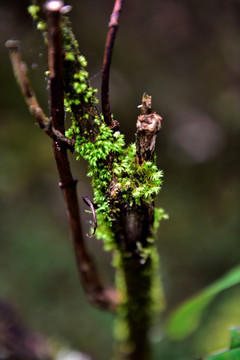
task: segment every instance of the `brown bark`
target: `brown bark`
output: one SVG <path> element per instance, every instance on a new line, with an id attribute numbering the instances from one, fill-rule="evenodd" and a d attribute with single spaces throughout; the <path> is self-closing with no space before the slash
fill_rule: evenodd
<path id="1" fill-rule="evenodd" d="M 104 287 L 101 281 L 93 263 L 86 249 L 82 233 L 81 224 L 79 214 L 79 208 L 76 190 L 76 181 L 72 176 L 68 159 L 66 147 L 61 144 L 57 141 L 53 141 L 53 147 L 55 158 L 60 180 L 60 185 L 64 198 L 73 241 L 78 270 L 83 287 L 90 302 L 98 306 L 113 311 L 118 300 L 115 291 Z M 50 97 L 50 107 L 51 117 L 54 128 L 62 133 L 64 133 L 63 76 L 63 64 L 62 41 L 60 22 L 60 9 L 53 11 L 47 6 L 47 22 L 48 44 L 48 59 L 49 75 Z"/>
<path id="2" fill-rule="evenodd" d="M 37 100 L 36 96 L 33 91 L 28 76 L 27 65 L 22 59 L 20 49 L 20 42 L 16 40 L 10 40 L 6 42 L 6 47 L 8 48 L 15 76 L 17 80 L 25 100 L 28 106 L 30 112 L 36 120 L 36 124 L 48 135 L 54 140 L 59 142 L 63 144 L 67 147 L 73 152 L 74 146 L 74 140 L 68 138 L 60 131 L 54 128 L 51 121 L 44 113 Z"/>
<path id="3" fill-rule="evenodd" d="M 110 21 L 108 25 L 109 30 L 108 31 L 106 41 L 102 69 L 102 77 L 101 92 L 102 106 L 102 110 L 104 117 L 106 123 L 110 128 L 115 129 L 119 128 L 119 123 L 115 120 L 113 120 L 110 108 L 109 93 L 109 79 L 111 63 L 113 48 L 118 27 L 118 23 L 124 0 L 116 0 L 114 6 L 112 14 L 111 13 Z"/>

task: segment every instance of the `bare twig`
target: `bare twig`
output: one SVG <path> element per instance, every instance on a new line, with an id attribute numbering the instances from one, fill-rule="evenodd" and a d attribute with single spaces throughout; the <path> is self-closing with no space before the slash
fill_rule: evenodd
<path id="1" fill-rule="evenodd" d="M 123 4 L 124 0 L 116 0 L 115 3 L 108 27 L 109 28 L 105 45 L 104 57 L 103 61 L 102 70 L 102 81 L 101 90 L 102 110 L 106 124 L 111 128 L 118 128 L 119 126 L 118 122 L 112 119 L 110 107 L 109 96 L 109 79 L 110 69 L 114 43 L 118 26 L 118 22 L 120 14 Z"/>
<path id="2" fill-rule="evenodd" d="M 114 289 L 107 289 L 103 286 L 95 267 L 86 249 L 82 233 L 76 189 L 76 181 L 72 176 L 68 159 L 66 147 L 61 146 L 57 140 L 53 144 L 54 153 L 60 180 L 60 184 L 66 205 L 68 218 L 70 225 L 79 274 L 83 287 L 90 302 L 102 308 L 110 310 L 114 310 L 116 305 L 117 297 Z M 60 20 L 60 11 L 63 3 L 60 1 L 50 1 L 46 3 L 47 14 L 48 52 L 49 82 L 50 82 L 50 100 L 51 118 L 55 129 L 64 134 L 64 116 L 63 93 L 63 69 Z"/>
<path id="3" fill-rule="evenodd" d="M 9 50 L 14 73 L 18 82 L 26 102 L 32 115 L 33 115 L 36 120 L 37 124 L 43 129 L 50 129 L 50 121 L 46 116 L 41 108 L 31 87 L 30 81 L 29 81 L 27 72 L 28 72 L 26 63 L 22 60 L 20 50 L 20 42 L 16 40 L 8 40 L 5 45 Z"/>
<path id="4" fill-rule="evenodd" d="M 36 96 L 33 91 L 28 76 L 28 72 L 26 63 L 22 59 L 20 49 L 20 42 L 16 40 L 9 40 L 6 42 L 6 46 L 9 50 L 10 56 L 15 76 L 21 89 L 23 95 L 31 113 L 34 117 L 38 126 L 42 129 L 54 140 L 56 140 L 63 144 L 65 144 L 69 149 L 74 150 L 74 145 L 75 141 L 66 137 L 64 134 L 54 128 L 51 121 L 44 113 L 37 100 Z"/>
<path id="5" fill-rule="evenodd" d="M 68 148 L 73 152 L 74 150 L 75 142 L 76 141 L 67 137 L 58 130 L 56 129 L 52 126 L 51 130 L 53 135 L 51 135 L 51 138 L 53 138 L 53 140 L 57 140 L 60 143 Z"/>

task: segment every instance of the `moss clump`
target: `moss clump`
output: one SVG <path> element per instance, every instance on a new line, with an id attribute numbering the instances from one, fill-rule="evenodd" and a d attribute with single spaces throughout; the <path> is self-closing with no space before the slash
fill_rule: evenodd
<path id="1" fill-rule="evenodd" d="M 47 27 L 47 24 L 43 21 L 38 21 L 37 25 L 37 29 L 43 31 L 45 31 Z"/>
<path id="2" fill-rule="evenodd" d="M 79 121 L 73 120 L 71 128 L 66 133 L 67 136 L 75 139 L 75 150 L 77 154 L 77 159 L 83 158 L 88 161 L 89 167 L 88 176 L 92 178 L 92 184 L 94 191 L 94 203 L 96 206 L 96 212 L 98 216 L 98 223 L 99 227 L 97 233 L 98 237 L 103 236 L 106 240 L 106 224 L 104 224 L 104 232 L 101 227 L 104 221 L 108 222 L 108 228 L 111 228 L 114 215 L 114 211 L 118 211 L 118 207 L 114 208 L 110 206 L 114 201 L 126 203 L 131 206 L 135 204 L 140 205 L 142 201 L 146 203 L 152 202 L 160 190 L 162 182 L 162 173 L 153 162 L 148 161 L 141 165 L 137 164 L 136 159 L 136 145 L 132 144 L 125 149 L 125 144 L 124 137 L 118 131 L 113 132 L 107 125 L 103 123 L 103 119 L 96 117 L 95 121 L 99 124 L 99 132 L 94 142 L 90 141 L 87 134 L 81 134 Z M 163 210 L 160 210 L 158 219 L 165 216 Z M 115 183 L 111 189 L 110 184 L 113 178 Z M 108 245 L 113 243 L 109 236 Z M 84 114 L 85 119 L 89 114 Z M 114 160 L 109 162 L 110 157 Z M 145 253 L 143 257 L 148 256 Z"/>
<path id="3" fill-rule="evenodd" d="M 88 161 L 89 167 L 88 176 L 92 178 L 92 184 L 94 191 L 94 202 L 97 206 L 97 214 L 101 213 L 106 221 L 111 221 L 111 216 L 110 201 L 108 197 L 108 187 L 112 177 L 112 173 L 108 159 L 110 155 L 117 158 L 123 152 L 124 144 L 124 139 L 123 135 L 115 137 L 111 129 L 102 122 L 99 126 L 99 132 L 94 142 L 89 141 L 87 140 L 88 134 L 81 134 L 78 122 L 74 120 L 71 127 L 66 133 L 67 137 L 75 137 L 75 150 L 77 154 L 77 159 L 83 158 Z M 96 121 L 99 122 L 99 120 L 96 116 Z"/>
<path id="4" fill-rule="evenodd" d="M 113 172 L 115 176 L 116 174 L 118 180 L 117 184 L 117 188 L 121 191 L 123 200 L 127 202 L 131 206 L 134 204 L 140 205 L 142 201 L 149 203 L 153 201 L 155 196 L 159 193 L 161 187 L 163 174 L 162 171 L 158 170 L 156 165 L 150 161 L 146 161 L 143 165 L 139 165 L 136 161 L 136 144 L 134 143 L 129 146 L 124 152 L 118 160 L 118 162 L 113 163 Z"/>
<path id="5" fill-rule="evenodd" d="M 73 117 L 78 121 L 84 116 L 86 120 L 88 116 L 100 116 L 96 108 L 98 101 L 95 96 L 97 90 L 92 88 L 89 83 L 88 74 L 86 70 L 87 62 L 84 56 L 80 52 L 78 44 L 72 32 L 70 21 L 66 16 L 63 16 L 61 25 L 63 41 L 64 63 L 64 80 L 65 102 L 67 106 L 67 110 L 73 113 Z"/>
<path id="6" fill-rule="evenodd" d="M 40 7 L 36 5 L 31 5 L 28 7 L 28 11 L 29 13 L 35 21 L 38 20 L 40 9 Z"/>

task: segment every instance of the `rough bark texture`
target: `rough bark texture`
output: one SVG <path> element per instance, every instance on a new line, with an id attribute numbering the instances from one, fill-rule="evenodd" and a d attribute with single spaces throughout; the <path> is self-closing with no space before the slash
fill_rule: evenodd
<path id="1" fill-rule="evenodd" d="M 146 261 L 143 261 L 139 247 L 147 249 L 151 245 L 147 240 L 153 236 L 154 208 L 154 202 L 146 203 L 142 201 L 140 205 L 121 204 L 115 223 L 115 240 L 119 247 L 121 255 L 121 259 L 127 292 L 126 315 L 126 319 L 129 331 L 128 350 L 127 354 L 120 355 L 120 358 L 135 360 L 146 360 L 151 358 L 150 344 L 148 338 L 148 333 L 151 323 L 151 293 L 153 266 L 151 257 L 148 257 Z M 156 141 L 156 134 L 161 128 L 161 124 L 162 118 L 151 109 L 151 97 L 145 94 L 142 99 L 141 114 L 138 118 L 136 135 L 137 143 L 137 154 L 136 161 L 140 166 L 146 161 L 153 161 Z"/>
<path id="2" fill-rule="evenodd" d="M 152 228 L 154 217 L 154 207 L 152 203 L 149 204 L 143 203 L 140 205 L 136 205 L 131 206 L 128 204 L 121 204 L 120 211 L 120 215 L 117 217 L 114 229 L 116 236 L 116 241 L 124 251 L 132 257 L 139 259 L 139 251 L 136 243 L 140 243 L 143 247 L 147 247 L 147 238 L 152 237 Z"/>
<path id="3" fill-rule="evenodd" d="M 139 259 L 133 258 L 128 258 L 124 257 L 122 261 L 126 285 L 128 294 L 126 320 L 128 324 L 129 334 L 128 345 L 129 343 L 129 350 L 127 354 L 122 357 L 123 359 L 136 360 L 151 360 L 151 350 L 148 337 L 148 333 L 152 322 L 151 313 L 149 309 L 151 305 L 151 295 L 150 297 L 151 283 L 152 262 L 149 257 L 144 264 L 139 264 Z"/>
<path id="4" fill-rule="evenodd" d="M 151 96 L 144 94 L 142 99 L 141 112 L 137 120 L 137 130 L 136 134 L 137 146 L 137 160 L 140 165 L 145 161 L 153 161 L 154 156 L 155 152 L 156 136 L 157 132 L 161 129 L 161 125 L 162 117 L 157 114 L 152 110 L 151 106 Z"/>

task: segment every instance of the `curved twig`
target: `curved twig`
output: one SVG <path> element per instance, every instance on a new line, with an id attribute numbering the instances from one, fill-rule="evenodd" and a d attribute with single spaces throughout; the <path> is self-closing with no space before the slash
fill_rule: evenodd
<path id="1" fill-rule="evenodd" d="M 109 28 L 106 40 L 105 47 L 103 62 L 102 67 L 102 77 L 101 92 L 102 110 L 106 124 L 111 128 L 118 128 L 119 124 L 117 121 L 112 119 L 110 107 L 109 94 L 109 78 L 111 62 L 113 50 L 114 43 L 118 26 L 118 22 L 119 18 L 123 5 L 124 0 L 116 0 L 115 3 L 108 27 Z"/>
<path id="2" fill-rule="evenodd" d="M 86 235 L 90 238 L 94 236 L 97 228 L 97 220 L 94 206 L 93 204 L 87 196 L 82 196 L 82 198 L 86 205 L 88 205 L 90 207 L 93 217 L 93 224 L 94 222 L 93 232 L 92 234 L 88 234 Z"/>
<path id="3" fill-rule="evenodd" d="M 26 63 L 22 60 L 20 48 L 22 46 L 18 40 L 8 40 L 5 44 L 9 51 L 10 57 L 14 72 L 16 78 L 28 107 L 30 112 L 36 120 L 36 124 L 48 135 L 54 140 L 64 145 L 72 151 L 74 150 L 75 141 L 66 137 L 63 133 L 53 127 L 51 119 L 48 118 L 43 111 L 38 102 L 35 94 L 32 89 L 30 81 L 28 77 L 28 71 Z"/>
<path id="4" fill-rule="evenodd" d="M 22 60 L 21 55 L 20 49 L 21 43 L 17 40 L 8 40 L 5 45 L 8 48 L 15 76 L 21 89 L 23 95 L 31 113 L 35 117 L 36 121 L 40 128 L 45 129 L 50 129 L 50 120 L 46 116 L 40 106 L 33 91 L 32 90 L 30 82 L 28 78 L 28 71 L 26 63 Z"/>

